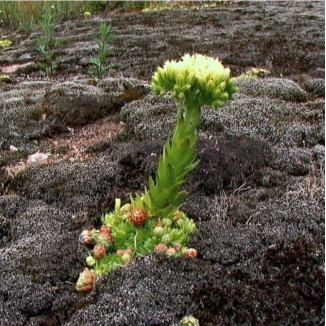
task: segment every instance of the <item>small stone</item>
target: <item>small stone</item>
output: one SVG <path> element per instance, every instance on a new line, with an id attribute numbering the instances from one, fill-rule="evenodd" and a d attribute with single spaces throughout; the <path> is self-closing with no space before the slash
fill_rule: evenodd
<path id="1" fill-rule="evenodd" d="M 9 148 L 10 152 L 17 152 L 18 150 L 18 148 L 13 145 L 10 145 Z"/>
<path id="2" fill-rule="evenodd" d="M 37 152 L 37 153 L 29 155 L 27 159 L 27 164 L 32 164 L 43 163 L 47 161 L 50 155 L 45 153 Z"/>
<path id="3" fill-rule="evenodd" d="M 32 59 L 32 55 L 29 53 L 25 53 L 21 55 L 18 59 L 19 60 L 28 60 Z"/>
<path id="4" fill-rule="evenodd" d="M 325 146 L 320 144 L 318 144 L 314 146 L 314 150 L 318 152 L 324 152 L 325 150 Z"/>

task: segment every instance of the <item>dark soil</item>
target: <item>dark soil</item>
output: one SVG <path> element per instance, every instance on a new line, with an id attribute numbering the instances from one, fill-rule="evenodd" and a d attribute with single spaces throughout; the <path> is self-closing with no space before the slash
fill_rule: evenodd
<path id="1" fill-rule="evenodd" d="M 37 28 L 14 37 L 13 46 L 0 52 L 0 66 L 11 73 L 12 84 L 0 84 L 0 273 L 0 324 L 6 326 L 110 325 L 121 326 L 176 326 L 184 316 L 194 315 L 202 326 L 229 325 L 324 325 L 324 202 L 324 151 L 325 147 L 324 114 L 325 83 L 324 78 L 324 3 L 315 1 L 241 2 L 224 3 L 214 8 L 168 10 L 160 12 L 114 14 L 83 21 L 64 22 L 56 27 L 57 35 L 65 41 L 58 50 L 59 70 L 52 78 L 44 78 L 35 63 L 40 59 L 35 43 L 41 32 Z M 143 191 L 150 175 L 154 175 L 163 143 L 173 129 L 177 105 L 168 97 L 158 98 L 151 93 L 149 83 L 153 71 L 167 59 L 179 59 L 183 54 L 197 52 L 217 57 L 237 76 L 253 67 L 271 70 L 271 75 L 237 80 L 239 91 L 235 98 L 217 111 L 203 107 L 197 151 L 201 164 L 189 176 L 185 189 L 189 192 L 182 208 L 196 223 L 197 229 L 188 246 L 198 249 L 199 257 L 194 259 L 177 259 L 151 254 L 99 279 L 92 293 L 80 294 L 75 291 L 75 283 L 84 266 L 88 250 L 78 244 L 78 236 L 83 229 L 100 226 L 102 214 L 114 208 L 115 197 L 127 203 L 131 194 Z M 97 81 L 87 76 L 88 61 L 95 55 L 95 38 L 100 21 L 111 22 L 114 33 L 109 61 L 115 63 L 109 78 Z"/>

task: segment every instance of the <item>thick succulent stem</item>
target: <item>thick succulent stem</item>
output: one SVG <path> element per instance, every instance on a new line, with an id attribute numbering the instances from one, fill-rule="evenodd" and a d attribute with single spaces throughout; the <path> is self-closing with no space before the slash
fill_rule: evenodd
<path id="1" fill-rule="evenodd" d="M 195 168 L 199 162 L 195 161 L 196 157 L 195 145 L 198 139 L 198 133 L 196 130 L 199 124 L 200 118 L 200 110 L 199 106 L 181 105 L 178 111 L 177 118 L 177 123 L 173 133 L 172 140 L 168 139 L 163 149 L 163 153 L 160 159 L 155 181 L 150 177 L 150 184 L 148 194 L 151 204 L 151 209 L 156 216 L 165 217 L 173 215 L 180 205 L 187 192 L 179 191 L 185 180 L 185 175 Z"/>

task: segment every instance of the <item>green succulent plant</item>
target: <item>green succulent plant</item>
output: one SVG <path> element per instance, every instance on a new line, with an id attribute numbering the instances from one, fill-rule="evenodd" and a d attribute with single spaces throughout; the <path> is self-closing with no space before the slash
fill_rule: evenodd
<path id="1" fill-rule="evenodd" d="M 178 103 L 177 122 L 171 139 L 166 141 L 159 163 L 155 181 L 150 177 L 149 182 L 149 190 L 145 191 L 143 198 L 136 196 L 135 205 L 151 211 L 152 215 L 163 217 L 173 217 L 178 209 L 187 192 L 179 191 L 185 180 L 185 176 L 199 164 L 196 155 L 195 147 L 199 136 L 197 129 L 200 121 L 200 108 L 205 105 L 210 106 L 214 109 L 224 104 L 227 100 L 232 98 L 237 89 L 233 80 L 230 76 L 230 70 L 226 68 L 217 60 L 200 54 L 192 55 L 185 55 L 181 61 L 167 61 L 163 68 L 159 68 L 153 77 L 152 86 L 153 92 L 161 96 L 170 91 L 172 96 Z"/>
<path id="2" fill-rule="evenodd" d="M 198 257 L 195 249 L 186 247 L 189 238 L 196 229 L 195 223 L 180 210 L 180 205 L 186 194 L 181 188 L 186 179 L 186 175 L 198 165 L 195 148 L 199 136 L 198 127 L 200 120 L 201 106 L 208 105 L 215 109 L 231 99 L 236 91 L 234 81 L 230 76 L 230 71 L 222 66 L 218 60 L 197 54 L 192 56 L 186 55 L 179 61 L 167 61 L 163 68 L 159 68 L 153 77 L 152 86 L 153 92 L 161 96 L 170 91 L 172 96 L 178 102 L 177 121 L 172 137 L 166 141 L 160 158 L 155 180 L 150 177 L 149 182 L 149 187 L 142 196 L 138 194 L 131 198 L 131 203 L 121 206 L 121 200 L 117 199 L 114 211 L 106 214 L 103 218 L 103 225 L 100 230 L 83 230 L 79 240 L 86 245 L 93 247 L 92 256 L 88 256 L 86 260 L 89 267 L 81 273 L 76 287 L 78 291 L 86 291 L 91 290 L 97 275 L 105 274 L 119 267 L 130 263 L 133 257 L 143 256 L 150 252 L 155 252 L 175 257 L 184 256 L 190 258 Z"/>

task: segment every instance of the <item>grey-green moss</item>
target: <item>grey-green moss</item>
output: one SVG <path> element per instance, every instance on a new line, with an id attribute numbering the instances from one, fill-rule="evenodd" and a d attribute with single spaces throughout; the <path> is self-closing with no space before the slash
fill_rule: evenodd
<path id="1" fill-rule="evenodd" d="M 237 81 L 237 86 L 239 87 L 239 91 L 247 95 L 255 97 L 260 96 L 265 96 L 269 98 L 275 99 L 279 99 L 287 101 L 297 102 L 306 101 L 308 98 L 307 93 L 297 84 L 293 81 L 287 79 L 275 78 L 266 78 L 262 79 L 258 78 L 239 78 Z"/>

